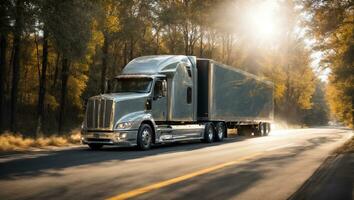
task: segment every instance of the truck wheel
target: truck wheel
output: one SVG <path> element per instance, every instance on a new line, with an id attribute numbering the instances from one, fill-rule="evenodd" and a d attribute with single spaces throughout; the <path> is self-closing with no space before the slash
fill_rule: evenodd
<path id="1" fill-rule="evenodd" d="M 226 127 L 224 122 L 219 122 L 217 123 L 216 124 L 216 130 L 215 134 L 216 132 L 214 139 L 215 137 L 215 141 L 221 141 L 223 140 L 226 133 Z"/>
<path id="2" fill-rule="evenodd" d="M 211 123 L 206 123 L 205 125 L 204 136 L 203 140 L 205 143 L 209 143 L 213 142 L 215 133 L 214 125 Z"/>
<path id="3" fill-rule="evenodd" d="M 88 145 L 91 149 L 92 150 L 99 150 L 104 146 L 101 144 L 88 144 Z"/>
<path id="4" fill-rule="evenodd" d="M 142 124 L 139 129 L 137 139 L 137 143 L 138 149 L 143 150 L 147 150 L 151 148 L 152 139 L 153 135 L 152 129 L 151 129 L 150 125 L 146 124 Z"/>

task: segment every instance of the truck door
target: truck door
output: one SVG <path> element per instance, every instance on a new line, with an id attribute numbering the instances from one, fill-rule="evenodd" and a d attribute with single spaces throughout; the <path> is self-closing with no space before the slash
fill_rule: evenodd
<path id="1" fill-rule="evenodd" d="M 157 78 L 159 79 L 156 79 L 153 90 L 152 109 L 151 114 L 152 112 L 153 119 L 156 121 L 166 121 L 167 117 L 167 84 L 166 79 L 162 78 Z"/>

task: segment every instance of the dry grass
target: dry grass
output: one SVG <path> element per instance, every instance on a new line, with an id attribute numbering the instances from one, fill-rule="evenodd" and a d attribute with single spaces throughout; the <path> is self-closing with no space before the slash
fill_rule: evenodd
<path id="1" fill-rule="evenodd" d="M 60 136 L 55 135 L 47 137 L 31 138 L 27 138 L 25 137 L 21 134 L 16 134 L 8 132 L 6 132 L 0 135 L 0 151 L 23 151 L 28 150 L 32 148 L 38 148 L 59 147 L 68 146 L 81 143 L 80 142 L 80 131 L 78 130 L 74 130 L 66 135 Z"/>
<path id="2" fill-rule="evenodd" d="M 354 153 L 354 136 L 346 142 L 342 147 L 338 148 L 336 152 L 339 153 Z"/>

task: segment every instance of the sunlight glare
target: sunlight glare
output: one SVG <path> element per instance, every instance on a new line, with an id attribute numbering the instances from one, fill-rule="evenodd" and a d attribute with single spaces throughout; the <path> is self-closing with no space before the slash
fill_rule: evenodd
<path id="1" fill-rule="evenodd" d="M 249 31 L 255 38 L 268 41 L 276 38 L 277 33 L 279 29 L 277 21 L 278 20 L 276 14 L 277 5 L 278 5 L 276 0 L 267 0 L 257 4 L 249 7 L 251 8 L 246 11 L 246 14 L 245 19 L 248 26 Z"/>

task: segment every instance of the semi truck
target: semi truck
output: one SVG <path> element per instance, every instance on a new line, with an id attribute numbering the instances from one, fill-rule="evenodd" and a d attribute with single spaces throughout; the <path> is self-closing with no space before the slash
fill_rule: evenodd
<path id="1" fill-rule="evenodd" d="M 266 136 L 270 131 L 270 124 L 273 119 L 273 83 L 239 69 L 225 65 L 210 59 L 198 58 L 194 56 L 176 55 L 159 55 L 155 56 L 146 56 L 135 58 L 124 67 L 120 75 L 108 81 L 106 93 L 88 98 L 84 121 L 82 125 L 82 143 L 87 145 L 95 151 L 105 145 L 128 146 L 135 146 L 142 150 L 149 150 L 153 145 L 180 141 L 199 140 L 208 143 L 221 141 L 228 136 L 228 129 L 236 129 L 238 134 L 243 135 Z"/>

